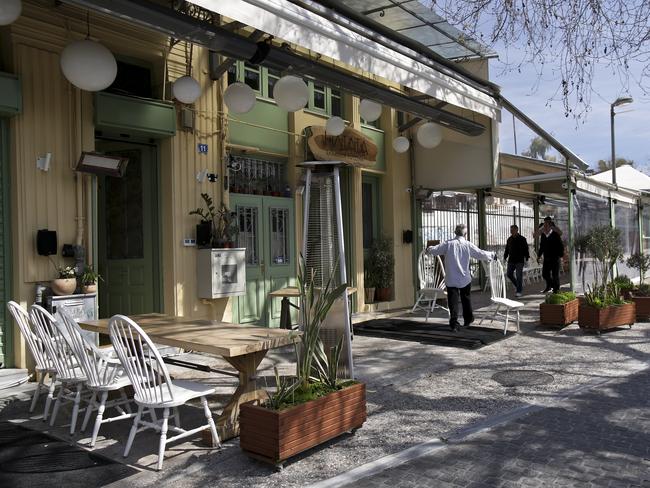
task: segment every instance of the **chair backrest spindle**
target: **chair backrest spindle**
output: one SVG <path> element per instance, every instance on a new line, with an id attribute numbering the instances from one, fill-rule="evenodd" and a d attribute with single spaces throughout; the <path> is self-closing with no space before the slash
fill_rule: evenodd
<path id="1" fill-rule="evenodd" d="M 420 289 L 445 289 L 445 275 L 444 266 L 440 257 L 441 256 L 429 255 L 425 250 L 420 253 L 418 261 L 418 275 L 420 283 Z"/>
<path id="2" fill-rule="evenodd" d="M 17 303 L 10 300 L 7 304 L 8 309 L 17 323 L 22 334 L 34 358 L 37 369 L 42 371 L 54 369 L 54 366 L 47 353 L 43 343 L 36 333 L 32 322 L 27 311 Z"/>

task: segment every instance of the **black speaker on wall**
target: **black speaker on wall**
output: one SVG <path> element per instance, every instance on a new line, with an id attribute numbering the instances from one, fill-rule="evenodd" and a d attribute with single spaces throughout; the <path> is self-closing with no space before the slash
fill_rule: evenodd
<path id="1" fill-rule="evenodd" d="M 403 238 L 403 243 L 408 244 L 412 243 L 413 241 L 413 231 L 411 230 L 404 230 L 403 233 L 402 240 Z"/>
<path id="2" fill-rule="evenodd" d="M 57 241 L 57 235 L 56 231 L 51 231 L 47 229 L 42 229 L 37 231 L 37 251 L 39 255 L 47 256 L 52 255 L 56 255 L 58 246 Z"/>

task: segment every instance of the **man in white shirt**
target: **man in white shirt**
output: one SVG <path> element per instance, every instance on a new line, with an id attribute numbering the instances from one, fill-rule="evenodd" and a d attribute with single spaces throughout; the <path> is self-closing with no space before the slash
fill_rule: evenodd
<path id="1" fill-rule="evenodd" d="M 458 331 L 460 325 L 458 321 L 458 304 L 459 298 L 462 303 L 464 326 L 468 327 L 474 319 L 470 295 L 471 289 L 470 258 L 487 261 L 497 258 L 495 253 L 482 250 L 472 243 L 466 240 L 467 230 L 465 224 L 458 224 L 455 229 L 456 237 L 438 245 L 427 248 L 427 253 L 433 255 L 445 255 L 445 278 L 450 314 L 450 327 L 454 332 Z"/>

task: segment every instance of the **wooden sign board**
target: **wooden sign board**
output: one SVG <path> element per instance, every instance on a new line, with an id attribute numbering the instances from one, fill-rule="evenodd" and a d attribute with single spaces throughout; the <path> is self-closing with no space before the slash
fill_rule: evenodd
<path id="1" fill-rule="evenodd" d="M 343 133 L 338 136 L 327 135 L 324 126 L 311 126 L 311 131 L 312 135 L 308 138 L 308 145 L 315 159 L 325 161 L 338 160 L 354 166 L 365 167 L 371 167 L 375 166 L 378 152 L 376 144 L 361 132 L 350 127 L 346 127 Z"/>

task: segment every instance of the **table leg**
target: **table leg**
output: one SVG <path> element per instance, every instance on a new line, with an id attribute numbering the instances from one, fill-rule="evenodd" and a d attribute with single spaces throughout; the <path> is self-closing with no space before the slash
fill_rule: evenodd
<path id="1" fill-rule="evenodd" d="M 291 329 L 290 305 L 289 298 L 283 297 L 281 301 L 280 327 L 284 329 Z"/>
<path id="2" fill-rule="evenodd" d="M 232 396 L 230 400 L 217 420 L 216 425 L 221 442 L 239 436 L 239 406 L 244 403 L 254 400 L 265 400 L 268 396 L 266 390 L 257 388 L 256 375 L 257 368 L 267 353 L 267 350 L 263 350 L 236 357 L 225 357 L 224 359 L 234 367 L 239 373 L 239 384 Z M 214 446 L 211 433 L 208 429 L 203 432 L 203 441 L 209 445 Z"/>

